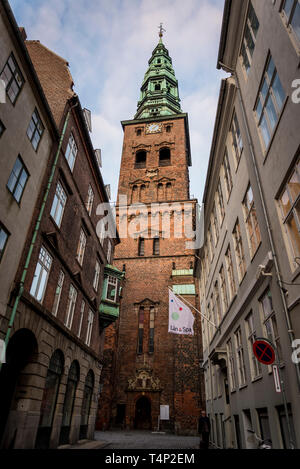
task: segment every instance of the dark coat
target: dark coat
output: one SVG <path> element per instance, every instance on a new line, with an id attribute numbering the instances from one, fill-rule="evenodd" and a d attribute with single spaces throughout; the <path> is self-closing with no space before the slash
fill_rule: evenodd
<path id="1" fill-rule="evenodd" d="M 199 419 L 198 426 L 198 430 L 199 434 L 201 434 L 207 431 L 206 429 L 206 425 L 208 429 L 208 433 L 210 433 L 210 419 L 207 417 L 200 417 Z"/>

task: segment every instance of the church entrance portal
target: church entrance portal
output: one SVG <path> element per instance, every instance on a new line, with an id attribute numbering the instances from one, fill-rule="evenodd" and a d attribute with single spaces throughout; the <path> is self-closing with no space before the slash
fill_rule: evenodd
<path id="1" fill-rule="evenodd" d="M 137 400 L 136 404 L 135 419 L 135 429 L 144 430 L 151 430 L 152 425 L 151 424 L 151 402 L 148 398 L 144 397 L 142 397 Z"/>

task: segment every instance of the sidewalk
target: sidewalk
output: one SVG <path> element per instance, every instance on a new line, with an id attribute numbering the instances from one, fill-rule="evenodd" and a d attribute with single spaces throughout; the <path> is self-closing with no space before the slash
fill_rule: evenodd
<path id="1" fill-rule="evenodd" d="M 110 443 L 106 441 L 86 440 L 81 440 L 76 443 L 76 444 L 73 445 L 69 444 L 60 446 L 56 449 L 72 449 L 70 450 L 77 449 L 81 450 L 90 449 L 94 450 L 97 449 L 102 449 L 110 445 Z"/>

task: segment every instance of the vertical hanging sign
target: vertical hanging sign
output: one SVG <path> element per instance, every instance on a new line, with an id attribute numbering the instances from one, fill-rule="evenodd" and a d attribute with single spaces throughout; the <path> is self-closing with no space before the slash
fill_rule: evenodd
<path id="1" fill-rule="evenodd" d="M 273 374 L 275 386 L 275 389 L 277 393 L 281 393 L 282 392 L 280 380 L 279 376 L 278 367 L 277 365 L 273 365 Z"/>

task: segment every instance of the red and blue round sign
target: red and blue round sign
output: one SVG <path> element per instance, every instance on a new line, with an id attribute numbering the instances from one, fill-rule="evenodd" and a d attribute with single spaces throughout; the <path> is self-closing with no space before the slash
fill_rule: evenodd
<path id="1" fill-rule="evenodd" d="M 272 346 L 268 343 L 262 340 L 258 340 L 254 342 L 253 347 L 253 352 L 258 361 L 263 364 L 267 365 L 271 365 L 274 363 L 275 359 L 275 352 Z"/>

